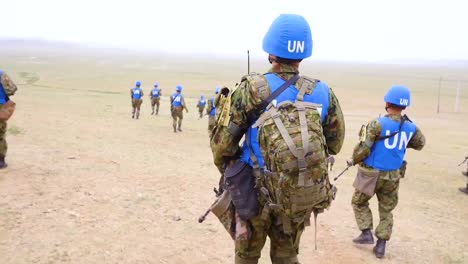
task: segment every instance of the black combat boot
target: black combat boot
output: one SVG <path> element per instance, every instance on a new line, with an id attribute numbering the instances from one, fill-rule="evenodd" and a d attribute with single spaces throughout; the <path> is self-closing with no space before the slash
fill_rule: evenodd
<path id="1" fill-rule="evenodd" d="M 0 169 L 3 169 L 7 167 L 7 163 L 5 161 L 5 157 L 1 157 L 0 155 Z"/>
<path id="2" fill-rule="evenodd" d="M 459 188 L 460 191 L 468 195 L 468 183 L 465 188 Z"/>
<path id="3" fill-rule="evenodd" d="M 383 258 L 385 254 L 385 252 L 386 240 L 378 239 L 376 245 L 373 249 L 373 251 L 376 257 L 379 258 Z"/>
<path id="4" fill-rule="evenodd" d="M 372 233 L 373 232 L 369 229 L 363 229 L 361 233 L 357 238 L 353 239 L 353 242 L 359 244 L 374 244 L 374 239 Z"/>

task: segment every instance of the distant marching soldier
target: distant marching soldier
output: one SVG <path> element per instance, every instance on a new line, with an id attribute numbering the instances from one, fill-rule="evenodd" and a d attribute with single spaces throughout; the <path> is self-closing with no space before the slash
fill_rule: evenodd
<path id="1" fill-rule="evenodd" d="M 182 85 L 177 85 L 176 88 L 176 92 L 172 94 L 170 99 L 171 103 L 171 115 L 173 119 L 173 126 L 174 132 L 178 132 L 176 131 L 182 132 L 181 125 L 182 127 L 183 112 L 184 108 L 187 113 L 188 113 L 188 109 L 187 108 L 182 94 L 181 93 L 182 89 Z"/>
<path id="2" fill-rule="evenodd" d="M 158 82 L 154 83 L 154 87 L 151 91 L 150 95 L 151 101 L 152 113 L 150 114 L 158 115 L 160 103 L 160 96 L 162 96 L 162 92 L 160 88 L 158 88 Z M 156 105 L 156 109 L 155 111 L 155 107 Z"/>
<path id="3" fill-rule="evenodd" d="M 206 104 L 206 101 L 204 95 L 201 95 L 199 100 L 198 101 L 197 106 L 199 113 L 199 119 L 203 117 L 203 112 L 205 108 Z"/>
<path id="4" fill-rule="evenodd" d="M 139 118 L 141 103 L 142 105 L 143 90 L 139 87 L 141 86 L 141 82 L 140 81 L 136 81 L 135 86 L 134 88 L 130 89 L 131 94 L 132 110 L 132 118 L 134 118 L 138 119 Z"/>
<path id="5" fill-rule="evenodd" d="M 396 85 L 390 88 L 384 97 L 387 114 L 372 121 L 362 128 L 360 141 L 354 149 L 352 158 L 347 165 L 359 164 L 358 171 L 354 184 L 355 190 L 352 200 L 352 204 L 356 221 L 361 233 L 353 242 L 359 244 L 374 244 L 374 239 L 372 234 L 373 224 L 372 212 L 369 207 L 369 201 L 376 193 L 378 201 L 380 221 L 375 231 L 375 235 L 378 239 L 373 251 L 377 258 L 382 258 L 385 254 L 386 241 L 390 239 L 392 233 L 393 221 L 392 213 L 398 202 L 399 179 L 404 177 L 407 162 L 403 160 L 408 147 L 420 151 L 425 145 L 425 138 L 420 129 L 408 119 L 406 115 L 402 116 L 402 111 L 410 105 L 410 91 L 406 86 Z"/>
<path id="6" fill-rule="evenodd" d="M 208 131 L 211 132 L 215 125 L 216 108 L 215 105 L 215 96 L 220 92 L 220 88 L 218 87 L 216 87 L 215 91 L 215 95 L 211 97 L 212 98 L 208 100 L 207 112 L 208 118 Z"/>

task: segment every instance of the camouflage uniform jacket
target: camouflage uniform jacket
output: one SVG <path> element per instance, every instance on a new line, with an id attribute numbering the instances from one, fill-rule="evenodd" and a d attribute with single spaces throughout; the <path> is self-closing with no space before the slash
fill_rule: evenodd
<path id="1" fill-rule="evenodd" d="M 249 125 L 248 116 L 249 113 L 256 110 L 262 101 L 260 96 L 253 83 L 247 78 L 243 78 L 240 84 L 237 85 L 235 91 L 231 94 L 230 121 L 242 128 L 245 133 Z M 322 125 L 324 134 L 326 141 L 329 155 L 336 155 L 341 149 L 344 140 L 345 130 L 345 122 L 338 100 L 330 88 L 328 113 L 324 123 Z M 214 162 L 220 172 L 223 172 L 223 164 L 229 160 L 237 158 L 240 154 L 239 142 L 242 136 L 233 136 L 228 128 L 218 123 L 212 131 L 211 140 L 211 146 L 213 154 Z M 281 70 L 278 74 L 285 80 L 292 78 L 296 74 L 296 69 L 289 65 L 281 64 Z M 271 68 L 268 72 L 272 72 Z M 219 117 L 217 112 L 217 119 Z"/>
<path id="2" fill-rule="evenodd" d="M 367 158 L 371 152 L 371 149 L 373 145 L 381 135 L 381 125 L 378 120 L 379 119 L 374 119 L 367 124 L 366 128 L 366 132 L 364 136 L 360 142 L 356 145 L 353 151 L 352 162 L 361 166 L 371 169 L 373 169 L 363 163 L 363 160 Z M 420 150 L 424 147 L 425 143 L 425 138 L 420 129 L 416 126 L 416 131 L 415 133 L 408 143 L 407 148 L 412 148 L 416 150 Z M 398 181 L 400 179 L 400 175 L 399 170 L 394 170 L 392 171 L 381 171 L 379 175 L 380 178 L 386 180 Z M 400 122 L 402 117 L 401 114 L 394 114 L 390 115 L 384 115 L 395 121 Z"/>
<path id="3" fill-rule="evenodd" d="M 1 76 L 1 80 L 0 80 L 2 84 L 4 89 L 7 96 L 13 96 L 17 90 L 17 86 L 16 86 L 8 75 L 4 72 L 3 72 Z"/>

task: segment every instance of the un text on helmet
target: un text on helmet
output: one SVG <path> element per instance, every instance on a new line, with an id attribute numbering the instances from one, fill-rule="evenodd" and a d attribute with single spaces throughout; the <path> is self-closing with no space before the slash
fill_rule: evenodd
<path id="1" fill-rule="evenodd" d="M 299 41 L 293 40 L 295 41 L 288 40 L 288 52 L 292 53 L 293 52 L 300 53 L 304 53 L 304 49 L 305 43 L 304 41 Z"/>

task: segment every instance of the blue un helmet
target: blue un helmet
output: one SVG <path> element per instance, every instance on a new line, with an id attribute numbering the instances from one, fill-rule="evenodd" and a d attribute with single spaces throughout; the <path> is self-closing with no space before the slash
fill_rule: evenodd
<path id="1" fill-rule="evenodd" d="M 404 107 L 408 107 L 410 104 L 410 92 L 408 88 L 402 85 L 393 85 L 387 92 L 384 97 L 384 101 L 398 106 Z"/>
<path id="2" fill-rule="evenodd" d="M 201 95 L 200 98 L 202 101 L 204 99 L 204 95 Z"/>
<path id="3" fill-rule="evenodd" d="M 176 87 L 176 91 L 179 92 L 183 91 L 182 90 L 182 86 L 181 85 L 177 85 Z"/>
<path id="4" fill-rule="evenodd" d="M 141 86 L 141 82 L 140 81 L 136 81 L 135 84 L 135 86 L 140 87 Z"/>
<path id="5" fill-rule="evenodd" d="M 263 40 L 263 51 L 281 58 L 297 60 L 303 59 L 311 56 L 313 43 L 311 33 L 310 26 L 303 16 L 292 14 L 282 14 L 274 20 L 265 36 Z"/>
<path id="6" fill-rule="evenodd" d="M 216 87 L 215 90 L 215 94 L 218 94 L 220 91 L 220 87 Z"/>
<path id="7" fill-rule="evenodd" d="M 154 85 L 154 87 L 158 87 L 158 82 L 155 82 Z"/>

